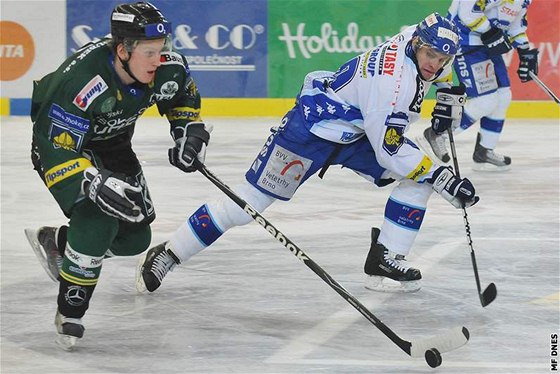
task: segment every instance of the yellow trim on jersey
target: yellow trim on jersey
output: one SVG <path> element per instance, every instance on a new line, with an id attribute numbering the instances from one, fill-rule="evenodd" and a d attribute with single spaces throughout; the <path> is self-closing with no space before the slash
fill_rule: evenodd
<path id="1" fill-rule="evenodd" d="M 92 279 L 84 279 L 80 278 L 70 275 L 62 270 L 60 270 L 60 276 L 64 279 L 71 283 L 83 286 L 93 286 L 97 284 L 98 280 L 98 278 Z"/>
<path id="2" fill-rule="evenodd" d="M 200 108 L 197 109 L 189 107 L 176 107 L 171 109 L 166 113 L 166 117 L 167 117 L 169 121 L 179 120 L 200 121 Z"/>
<path id="3" fill-rule="evenodd" d="M 487 17 L 486 16 L 482 16 L 471 23 L 466 25 L 468 28 L 474 31 L 481 26 L 484 22 L 488 21 L 489 22 Z"/>
<path id="4" fill-rule="evenodd" d="M 437 78 L 437 79 L 432 82 L 434 83 L 448 83 L 453 84 L 453 72 L 451 71 L 450 70 L 449 74 L 443 77 Z"/>
<path id="5" fill-rule="evenodd" d="M 484 11 L 486 6 L 486 0 L 477 0 L 476 4 L 474 5 L 480 9 L 480 11 Z"/>
<path id="6" fill-rule="evenodd" d="M 528 38 L 526 33 L 525 32 L 521 32 L 523 33 L 520 33 L 516 35 L 509 38 L 511 41 L 515 40 L 519 38 L 523 38 L 526 39 Z"/>
<path id="7" fill-rule="evenodd" d="M 427 156 L 424 156 L 420 163 L 417 166 L 406 178 L 410 179 L 414 181 L 418 181 L 419 178 L 429 172 L 433 164 L 432 160 Z"/>
<path id="8" fill-rule="evenodd" d="M 45 181 L 48 188 L 49 188 L 61 181 L 81 172 L 92 165 L 92 164 L 88 159 L 84 158 L 77 158 L 63 163 L 55 166 L 48 170 L 45 174 Z"/>

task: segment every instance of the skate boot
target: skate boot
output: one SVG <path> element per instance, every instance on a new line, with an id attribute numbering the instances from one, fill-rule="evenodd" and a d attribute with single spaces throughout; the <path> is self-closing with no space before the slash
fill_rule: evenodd
<path id="1" fill-rule="evenodd" d="M 494 150 L 483 147 L 480 143 L 480 134 L 478 134 L 475 149 L 473 155 L 473 162 L 474 160 L 473 170 L 478 171 L 506 171 L 510 169 L 511 162 L 511 158 L 494 152 Z"/>
<path id="2" fill-rule="evenodd" d="M 177 264 L 180 264 L 180 260 L 173 254 L 169 248 L 169 242 L 167 241 L 152 248 L 147 251 L 146 255 L 141 258 L 138 264 L 136 274 L 136 287 L 139 292 L 144 292 L 147 290 L 151 292 L 155 291 L 160 286 L 163 279 Z"/>
<path id="3" fill-rule="evenodd" d="M 82 323 L 81 318 L 70 318 L 64 316 L 57 310 L 54 323 L 57 329 L 57 337 L 55 340 L 55 342 L 58 346 L 67 351 L 71 351 L 77 342 L 77 340 L 83 337 L 85 329 Z"/>
<path id="4" fill-rule="evenodd" d="M 372 244 L 365 263 L 364 270 L 367 276 L 365 287 L 372 290 L 387 292 L 415 292 L 419 290 L 421 286 L 421 274 L 420 270 L 410 267 L 406 263 L 405 257 L 391 252 L 385 247 L 377 242 L 380 232 L 378 228 L 372 228 Z"/>
<path id="5" fill-rule="evenodd" d="M 53 281 L 58 282 L 59 272 L 62 265 L 63 258 L 61 256 L 57 246 L 57 227 L 42 227 L 37 230 L 29 229 L 25 229 L 25 234 L 32 248 L 40 263 Z"/>
<path id="6" fill-rule="evenodd" d="M 444 163 L 448 163 L 450 161 L 450 157 L 446 146 L 447 136 L 445 133 L 440 135 L 437 135 L 430 126 L 424 130 L 423 134 L 417 137 L 416 139 L 424 151 L 429 155 L 434 155 L 438 159 Z"/>

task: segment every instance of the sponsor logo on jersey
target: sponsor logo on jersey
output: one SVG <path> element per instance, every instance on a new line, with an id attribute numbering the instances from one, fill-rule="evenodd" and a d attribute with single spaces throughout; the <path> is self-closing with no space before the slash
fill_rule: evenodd
<path id="1" fill-rule="evenodd" d="M 485 60 L 471 65 L 475 86 L 479 94 L 489 93 L 497 90 L 498 86 L 497 78 L 495 74 L 493 61 L 489 60 Z"/>
<path id="2" fill-rule="evenodd" d="M 416 113 L 420 113 L 422 104 L 425 96 L 425 88 L 424 81 L 417 74 L 416 79 L 416 90 L 415 95 L 409 107 L 409 111 Z"/>
<path id="3" fill-rule="evenodd" d="M 393 76 L 396 64 L 395 63 L 397 59 L 397 55 L 398 45 L 393 43 L 394 44 L 389 44 L 383 48 L 380 58 L 379 69 L 379 73 L 381 74 Z"/>
<path id="4" fill-rule="evenodd" d="M 374 76 L 375 74 L 375 70 L 377 62 L 377 58 L 380 52 L 380 48 L 376 48 L 371 54 L 367 61 L 367 72 L 370 76 Z M 364 73 L 362 73 L 363 78 L 368 76 Z"/>
<path id="5" fill-rule="evenodd" d="M 189 107 L 176 107 L 171 109 L 170 109 L 166 115 L 169 121 L 180 120 L 185 120 L 196 121 L 200 120 L 200 109 L 197 109 Z"/>
<path id="6" fill-rule="evenodd" d="M 50 108 L 48 116 L 53 120 L 53 122 L 63 127 L 82 133 L 86 133 L 89 129 L 90 125 L 90 121 L 88 119 L 74 115 L 65 111 L 62 107 L 56 104 L 52 104 Z"/>
<path id="7" fill-rule="evenodd" d="M 45 181 L 48 188 L 49 188 L 62 181 L 74 175 L 82 172 L 88 167 L 92 166 L 91 162 L 85 158 L 79 158 L 77 159 L 73 159 L 55 166 L 48 170 L 45 174 Z"/>
<path id="8" fill-rule="evenodd" d="M 160 61 L 162 65 L 172 65 L 172 64 L 185 66 L 182 57 L 178 53 L 172 52 L 162 52 L 160 56 Z"/>
<path id="9" fill-rule="evenodd" d="M 472 81 L 470 75 L 469 68 L 468 70 L 468 65 L 464 56 L 465 55 L 459 55 L 456 59 L 456 65 L 458 69 L 458 74 L 462 83 L 465 84 L 466 88 L 472 88 Z"/>
<path id="10" fill-rule="evenodd" d="M 272 150 L 264 156 L 268 158 L 263 169 L 258 177 L 257 185 L 267 191 L 269 191 L 274 195 L 285 198 L 290 198 L 294 193 L 301 182 L 303 177 L 311 165 L 313 161 L 309 159 L 300 156 L 276 144 Z M 259 157 L 263 157 L 261 153 Z"/>
<path id="11" fill-rule="evenodd" d="M 81 111 L 86 111 L 93 101 L 105 91 L 108 89 L 108 85 L 105 82 L 100 75 L 96 75 L 93 79 L 89 81 L 73 100 L 74 105 L 76 105 Z"/>
<path id="12" fill-rule="evenodd" d="M 520 10 L 513 9 L 507 6 L 503 6 L 500 10 L 500 13 L 504 14 L 509 17 L 514 18 L 519 14 Z"/>
<path id="13" fill-rule="evenodd" d="M 160 93 L 156 93 L 156 100 L 158 101 L 165 100 L 169 100 L 173 98 L 178 91 L 179 90 L 179 86 L 177 82 L 173 81 L 168 81 L 163 84 L 162 85 L 160 89 Z"/>
<path id="14" fill-rule="evenodd" d="M 81 53 L 71 61 L 63 71 L 63 73 L 69 72 L 72 68 L 74 66 L 80 61 L 84 59 L 90 53 L 97 48 L 102 47 L 108 44 L 112 39 L 105 39 L 107 40 L 98 41 L 92 44 L 87 42 L 78 51 L 72 50 L 72 52 Z M 94 42 L 93 40 L 90 42 Z"/>
<path id="15" fill-rule="evenodd" d="M 430 170 L 433 164 L 432 160 L 428 157 L 424 156 L 421 161 L 412 172 L 408 175 L 407 174 L 407 178 L 412 180 L 417 181 Z"/>

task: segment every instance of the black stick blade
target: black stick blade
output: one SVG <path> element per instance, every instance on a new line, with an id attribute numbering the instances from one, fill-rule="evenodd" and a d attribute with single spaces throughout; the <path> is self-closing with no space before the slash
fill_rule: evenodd
<path id="1" fill-rule="evenodd" d="M 492 302 L 493 302 L 497 295 L 497 289 L 494 283 L 491 283 L 483 292 L 480 296 L 480 300 L 482 305 L 482 307 L 486 307 L 488 305 Z"/>

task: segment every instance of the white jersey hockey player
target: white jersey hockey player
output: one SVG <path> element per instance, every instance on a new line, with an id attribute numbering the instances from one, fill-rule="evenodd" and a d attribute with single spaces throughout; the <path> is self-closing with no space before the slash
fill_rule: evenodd
<path id="1" fill-rule="evenodd" d="M 336 72 L 318 71 L 308 74 L 294 106 L 284 117 L 279 128 L 275 128 L 246 174 L 246 182 L 235 189 L 237 194 L 261 212 L 277 200 L 289 200 L 307 179 L 317 173 L 321 176 L 329 165 L 343 165 L 380 187 L 398 181 L 386 205 L 384 222 L 381 229 L 373 228 L 371 248 L 365 264 L 366 287 L 373 289 L 415 291 L 420 288 L 421 272 L 407 265 L 405 258 L 411 248 L 423 220 L 428 199 L 434 190 L 457 208 L 474 205 L 478 200 L 470 180 L 457 178 L 451 168 L 438 165 L 404 135 L 411 123 L 419 119 L 422 102 L 433 81 L 447 75 L 458 47 L 457 28 L 449 21 L 434 12 L 416 26 L 411 26 L 386 42 L 346 62 Z M 138 267 L 137 286 L 140 291 L 157 289 L 165 275 L 177 264 L 184 262 L 210 245 L 230 228 L 252 222 L 251 218 L 233 202 L 225 198 L 200 206 L 174 234 L 169 241 L 150 249 Z M 445 127 L 460 119 L 464 97 L 453 88 L 438 90 L 438 97 L 444 97 L 434 113 L 434 126 Z"/>
<path id="2" fill-rule="evenodd" d="M 526 32 L 528 24 L 526 12 L 532 0 L 454 0 L 451 5 L 447 17 L 455 23 L 459 31 L 461 49 L 454 62 L 454 67 L 459 81 L 465 85 L 468 98 L 460 126 L 454 129 L 454 134 L 458 134 L 480 120 L 480 127 L 473 155 L 474 164 L 473 169 L 479 171 L 501 171 L 510 169 L 511 158 L 494 152 L 503 129 L 507 109 L 511 101 L 512 95 L 506 64 L 502 55 L 513 48 L 517 49 L 520 62 L 517 73 L 522 83 L 532 80 L 528 72 L 538 73 L 538 48 L 531 49 Z M 437 135 L 428 127 L 418 141 L 445 163 L 451 159 L 447 150 L 445 135 Z"/>

